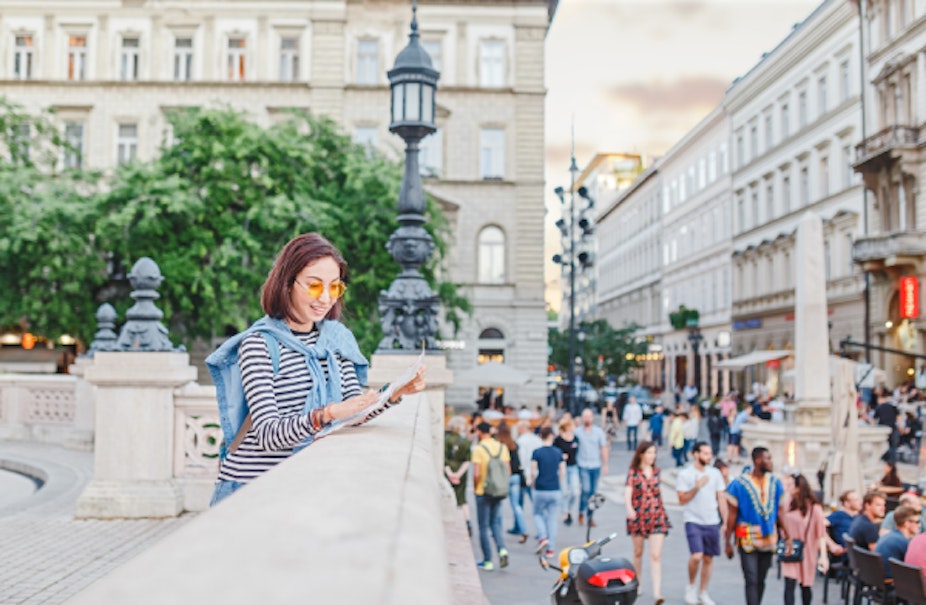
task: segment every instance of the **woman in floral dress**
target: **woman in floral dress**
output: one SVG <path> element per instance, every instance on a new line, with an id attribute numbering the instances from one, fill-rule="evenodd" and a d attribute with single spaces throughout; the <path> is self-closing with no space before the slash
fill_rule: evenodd
<path id="1" fill-rule="evenodd" d="M 625 494 L 627 530 L 632 539 L 634 548 L 633 561 L 638 580 L 641 576 L 644 542 L 650 540 L 650 556 L 654 601 L 655 605 L 660 605 L 665 602 L 661 595 L 661 554 L 664 540 L 671 526 L 663 504 L 660 488 L 660 469 L 654 465 L 656 457 L 656 448 L 652 441 L 642 441 L 636 449 L 627 476 Z"/>

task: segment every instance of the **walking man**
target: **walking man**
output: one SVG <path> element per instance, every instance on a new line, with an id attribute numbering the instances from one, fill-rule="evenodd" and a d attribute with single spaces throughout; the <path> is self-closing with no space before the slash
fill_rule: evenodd
<path id="1" fill-rule="evenodd" d="M 489 535 L 490 531 L 495 542 L 500 562 L 500 567 L 505 568 L 508 564 L 508 553 L 503 540 L 501 505 L 504 499 L 485 495 L 485 486 L 490 457 L 499 457 L 506 465 L 510 463 L 510 452 L 505 446 L 491 436 L 491 424 L 481 421 L 476 427 L 478 443 L 471 451 L 474 487 L 474 492 L 476 499 L 480 542 L 484 557 L 482 562 L 477 563 L 477 567 L 486 571 L 492 571 L 494 567 Z"/>
<path id="2" fill-rule="evenodd" d="M 642 408 L 634 396 L 630 396 L 624 410 L 624 414 L 623 418 L 626 424 L 627 430 L 627 439 L 628 451 L 634 451 L 638 444 L 638 428 L 643 419 L 643 413 Z"/>
<path id="3" fill-rule="evenodd" d="M 565 477 L 565 458 L 562 450 L 553 445 L 554 439 L 552 428 L 544 426 L 539 433 L 544 445 L 533 452 L 531 461 L 534 493 L 533 508 L 534 520 L 539 539 L 537 549 L 538 554 L 542 553 L 547 557 L 554 557 L 561 502 L 561 484 Z"/>
<path id="4" fill-rule="evenodd" d="M 683 507 L 683 516 L 690 553 L 688 568 L 689 581 L 685 594 L 685 603 L 692 605 L 716 605 L 707 590 L 711 575 L 713 558 L 720 555 L 720 528 L 727 523 L 728 508 L 725 493 L 726 486 L 720 471 L 710 465 L 713 453 L 711 447 L 703 441 L 697 441 L 692 447 L 692 463 L 678 474 L 676 488 L 680 503 Z M 695 584 L 700 566 L 700 585 Z"/>
<path id="5" fill-rule="evenodd" d="M 599 426 L 593 424 L 593 414 L 590 408 L 585 408 L 581 416 L 581 425 L 577 428 L 575 435 L 579 442 L 577 454 L 577 464 L 579 468 L 581 489 L 578 522 L 581 526 L 584 522 L 589 497 L 596 492 L 598 481 L 602 473 L 608 474 L 608 442 L 605 434 Z M 595 526 L 594 522 L 590 521 L 590 526 Z"/>
<path id="6" fill-rule="evenodd" d="M 728 514 L 723 537 L 727 557 L 732 559 L 734 550 L 731 538 L 735 536 L 735 542 L 739 552 L 745 587 L 746 605 L 759 605 L 763 598 L 766 577 L 772 563 L 772 557 L 777 544 L 779 530 L 785 540 L 789 538 L 781 521 L 783 514 L 783 487 L 780 480 L 772 475 L 773 467 L 771 455 L 767 448 L 755 447 L 751 455 L 753 466 L 752 472 L 742 474 L 732 481 L 727 489 L 726 497 L 730 508 Z"/>

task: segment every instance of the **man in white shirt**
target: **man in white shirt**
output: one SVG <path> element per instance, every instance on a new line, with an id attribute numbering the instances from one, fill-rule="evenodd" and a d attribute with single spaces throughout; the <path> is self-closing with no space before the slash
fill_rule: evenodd
<path id="1" fill-rule="evenodd" d="M 693 382 L 691 382 L 683 388 L 683 397 L 688 403 L 692 405 L 696 403 L 699 393 L 698 389 Z"/>
<path id="2" fill-rule="evenodd" d="M 685 604 L 716 605 L 707 592 L 711 574 L 713 557 L 720 556 L 720 523 L 726 523 L 728 509 L 724 494 L 726 487 L 721 473 L 710 464 L 713 454 L 710 445 L 699 440 L 692 447 L 692 463 L 678 474 L 676 488 L 679 500 L 683 507 L 683 517 L 691 556 L 688 565 L 689 582 L 686 588 Z M 700 565 L 700 591 L 695 583 Z"/>
<path id="3" fill-rule="evenodd" d="M 643 418 L 643 413 L 642 408 L 634 396 L 630 396 L 624 409 L 623 420 L 625 421 L 627 429 L 627 443 L 629 451 L 634 451 L 638 444 L 638 428 Z"/>

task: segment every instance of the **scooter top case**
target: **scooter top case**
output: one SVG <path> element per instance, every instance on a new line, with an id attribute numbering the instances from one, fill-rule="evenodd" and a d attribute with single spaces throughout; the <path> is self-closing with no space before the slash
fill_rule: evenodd
<path id="1" fill-rule="evenodd" d="M 583 605 L 633 605 L 636 601 L 638 590 L 638 581 L 633 565 L 625 558 L 597 557 L 582 563 L 577 571 L 575 583 Z"/>

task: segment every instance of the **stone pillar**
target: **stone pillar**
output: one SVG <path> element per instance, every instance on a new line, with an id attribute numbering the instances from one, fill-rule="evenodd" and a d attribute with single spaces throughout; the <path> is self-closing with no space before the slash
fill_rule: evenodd
<path id="1" fill-rule="evenodd" d="M 795 399 L 798 405 L 797 424 L 807 426 L 828 426 L 830 422 L 831 395 L 830 388 L 829 347 L 825 268 L 824 264 L 822 222 L 819 216 L 808 210 L 800 220 L 797 230 L 796 258 L 802 261 L 798 263 L 795 296 Z"/>
<path id="2" fill-rule="evenodd" d="M 182 488 L 173 480 L 174 422 L 174 389 L 196 379 L 196 368 L 190 365 L 188 354 L 176 352 L 102 352 L 96 352 L 92 365 L 85 368 L 83 378 L 95 388 L 95 439 L 94 478 L 78 499 L 76 516 L 82 518 L 140 518 L 177 516 L 183 509 Z"/>
<path id="3" fill-rule="evenodd" d="M 425 392 L 431 410 L 431 438 L 433 450 L 435 454 L 435 469 L 439 476 L 443 478 L 444 426 L 444 410 L 446 389 L 453 381 L 453 373 L 446 366 L 446 355 L 440 354 L 426 354 L 425 359 L 427 388 Z M 369 375 L 369 387 L 378 388 L 391 381 L 395 376 L 414 363 L 418 356 L 413 354 L 400 354 L 382 353 L 373 355 Z"/>

